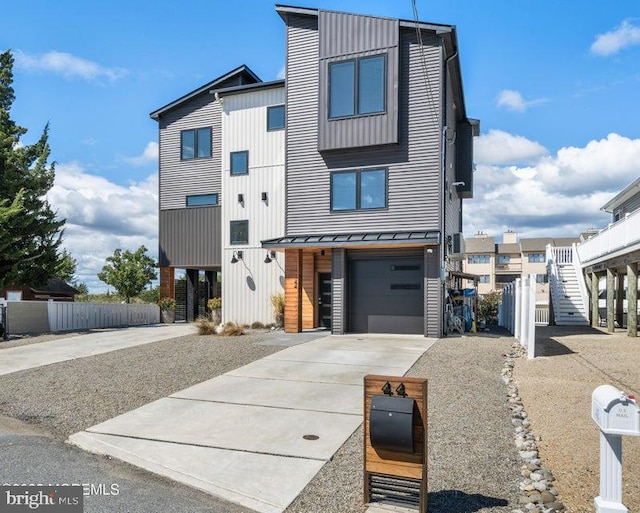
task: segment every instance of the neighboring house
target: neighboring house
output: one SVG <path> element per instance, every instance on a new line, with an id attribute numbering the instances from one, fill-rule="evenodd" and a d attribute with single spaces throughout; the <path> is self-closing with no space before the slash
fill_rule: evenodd
<path id="1" fill-rule="evenodd" d="M 43 284 L 32 287 L 9 287 L 5 289 L 0 289 L 0 297 L 9 300 L 42 301 L 52 300 L 59 301 L 75 301 L 75 295 L 80 294 L 78 290 L 68 284 L 63 280 L 54 277 Z"/>
<path id="2" fill-rule="evenodd" d="M 417 333 L 438 338 L 443 331 L 445 289 L 452 286 L 462 255 L 462 200 L 473 196 L 473 137 L 479 133 L 479 121 L 467 118 L 463 93 L 456 30 L 453 26 L 343 13 L 300 7 L 276 6 L 287 30 L 285 81 L 264 83 L 244 65 L 150 114 L 159 122 L 160 154 L 160 237 L 161 295 L 174 295 L 174 269 L 187 269 L 187 319 L 197 315 L 197 277 L 204 271 L 208 295 L 214 293 L 218 272 L 222 273 L 223 320 L 240 322 L 271 321 L 269 295 L 285 290 L 285 331 L 330 327 L 334 333 L 357 332 Z"/>
<path id="3" fill-rule="evenodd" d="M 613 331 L 616 323 L 620 326 L 627 325 L 629 336 L 637 336 L 637 309 L 629 308 L 628 318 L 625 314 L 625 297 L 629 304 L 637 304 L 638 274 L 638 265 L 640 261 L 640 178 L 637 178 L 601 208 L 612 215 L 610 225 L 596 233 L 589 233 L 590 237 L 578 244 L 577 249 L 578 259 L 590 292 L 590 315 L 592 326 L 598 326 L 602 322 L 606 323 L 608 331 Z M 599 308 L 598 298 L 602 282 L 607 293 L 604 308 Z"/>
<path id="4" fill-rule="evenodd" d="M 572 238 L 518 238 L 518 233 L 511 231 L 503 233 L 502 243 L 496 243 L 495 238 L 483 232 L 479 233 L 465 241 L 465 249 L 466 257 L 463 264 L 464 272 L 478 276 L 478 291 L 479 295 L 485 294 L 492 291 L 500 291 L 507 284 L 518 278 L 532 274 L 536 274 L 537 279 L 536 292 L 536 301 L 539 305 L 548 303 L 549 295 L 546 252 L 547 246 L 558 247 L 570 246 L 579 241 L 578 237 Z"/>
<path id="5" fill-rule="evenodd" d="M 473 136 L 478 134 L 479 123 L 467 117 L 463 95 L 456 29 L 452 26 L 352 14 L 300 7 L 276 6 L 286 25 L 286 215 L 283 235 L 263 242 L 265 249 L 285 250 L 285 330 L 291 332 L 328 325 L 334 333 L 357 332 L 417 333 L 438 338 L 443 332 L 443 298 L 449 271 L 459 270 L 459 262 L 449 258 L 454 254 L 456 235 L 462 231 L 462 200 L 473 195 Z"/>

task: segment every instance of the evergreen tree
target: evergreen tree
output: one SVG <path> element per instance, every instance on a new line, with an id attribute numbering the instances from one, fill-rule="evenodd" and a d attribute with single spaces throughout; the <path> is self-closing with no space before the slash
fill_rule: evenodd
<path id="1" fill-rule="evenodd" d="M 55 275 L 60 256 L 58 250 L 65 221 L 57 219 L 45 196 L 53 185 L 54 177 L 54 164 L 49 164 L 48 123 L 37 143 L 29 145 L 22 144 L 20 140 L 28 130 L 16 124 L 10 117 L 10 110 L 15 99 L 13 87 L 13 58 L 9 50 L 0 54 L 0 206 L 14 205 L 17 197 L 21 207 L 20 215 L 8 215 L 2 222 L 2 229 L 10 234 L 9 239 L 2 238 L 0 245 L 0 285 L 40 285 Z"/>

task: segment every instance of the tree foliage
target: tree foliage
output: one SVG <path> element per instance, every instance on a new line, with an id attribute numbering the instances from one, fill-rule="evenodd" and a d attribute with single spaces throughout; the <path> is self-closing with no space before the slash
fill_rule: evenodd
<path id="1" fill-rule="evenodd" d="M 485 320 L 487 324 L 497 324 L 498 318 L 498 311 L 502 296 L 500 292 L 493 291 L 483 295 L 479 298 L 477 306 L 478 312 L 478 317 Z"/>
<path id="2" fill-rule="evenodd" d="M 55 273 L 54 276 L 68 283 L 72 283 L 76 281 L 75 275 L 77 268 L 77 261 L 65 247 L 59 255 L 59 259 L 55 269 Z"/>
<path id="3" fill-rule="evenodd" d="M 0 288 L 9 284 L 20 285 L 35 285 L 43 283 L 54 276 L 59 257 L 58 251 L 65 221 L 59 220 L 46 199 L 46 194 L 54 184 L 54 164 L 49 164 L 50 148 L 48 142 L 48 123 L 37 142 L 30 145 L 23 144 L 21 139 L 28 131 L 11 120 L 10 111 L 15 99 L 13 87 L 13 58 L 10 51 L 0 53 L 0 208 L 4 210 L 0 218 L 0 230 L 10 236 L 0 238 Z M 21 210 L 16 214 L 15 208 Z"/>
<path id="4" fill-rule="evenodd" d="M 148 283 L 158 277 L 155 271 L 155 261 L 147 255 L 147 249 L 142 245 L 134 252 L 127 250 L 123 251 L 119 248 L 114 251 L 114 254 L 106 259 L 107 263 L 98 274 L 98 278 L 105 283 L 114 287 L 118 293 L 124 297 L 126 302 L 129 303 L 131 298 L 140 294 Z"/>

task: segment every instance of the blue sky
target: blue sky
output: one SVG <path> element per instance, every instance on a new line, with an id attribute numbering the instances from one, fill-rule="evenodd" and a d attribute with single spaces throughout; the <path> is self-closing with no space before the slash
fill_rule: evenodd
<path id="1" fill-rule="evenodd" d="M 15 51 L 14 86 L 17 98 L 12 111 L 13 119 L 30 130 L 23 142 L 34 142 L 45 123 L 50 122 L 52 157 L 57 163 L 57 179 L 49 200 L 67 220 L 65 243 L 79 263 L 78 276 L 94 290 L 106 288 L 95 276 L 115 247 L 134 249 L 144 243 L 157 256 L 157 130 L 147 114 L 244 62 L 265 81 L 279 77 L 284 65 L 284 24 L 269 1 L 226 2 L 193 0 L 189 2 L 128 1 L 90 2 L 35 0 L 5 4 L 0 22 L 0 48 Z M 482 135 L 476 142 L 475 198 L 465 202 L 465 235 L 482 230 L 496 236 L 506 229 L 517 230 L 521 236 L 571 236 L 591 226 L 603 227 L 608 219 L 598 208 L 640 174 L 640 3 L 635 0 L 577 2 L 540 0 L 533 2 L 452 0 L 438 3 L 417 0 L 420 20 L 457 25 L 467 114 L 481 120 Z M 411 0 L 320 0 L 291 2 L 296 5 L 411 19 Z"/>

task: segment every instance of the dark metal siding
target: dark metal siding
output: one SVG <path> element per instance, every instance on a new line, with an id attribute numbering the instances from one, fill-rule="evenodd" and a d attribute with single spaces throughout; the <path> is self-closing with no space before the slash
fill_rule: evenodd
<path id="1" fill-rule="evenodd" d="M 221 109 L 214 96 L 206 92 L 162 116 L 159 123 L 160 152 L 159 197 L 160 210 L 183 208 L 186 204 L 186 196 L 193 194 L 218 194 L 221 202 Z M 212 157 L 181 161 L 181 145 L 180 134 L 183 129 L 212 127 Z"/>
<path id="2" fill-rule="evenodd" d="M 429 74 L 429 87 L 425 82 L 415 31 L 405 30 L 400 31 L 399 144 L 383 147 L 334 151 L 321 155 L 317 149 L 318 105 L 318 73 L 319 43 L 316 18 L 290 15 L 288 19 L 287 44 L 287 150 L 286 235 L 323 234 L 329 225 L 335 233 L 406 230 L 441 230 L 441 192 L 442 186 L 440 150 L 441 142 L 440 118 L 442 62 L 440 42 L 434 37 L 423 37 L 424 49 Z M 330 212 L 330 170 L 360 168 L 368 166 L 385 166 L 388 170 L 388 209 L 350 212 Z"/>
<path id="3" fill-rule="evenodd" d="M 457 123 L 456 151 L 457 153 L 457 174 L 456 181 L 464 181 L 466 185 L 458 187 L 458 192 L 462 198 L 473 198 L 473 134 L 471 125 L 467 120 Z"/>
<path id="4" fill-rule="evenodd" d="M 217 267 L 221 266 L 221 207 L 199 207 L 184 209 L 161 210 L 159 217 L 159 263 L 160 267 L 169 266 L 181 268 L 191 267 L 200 268 Z"/>
<path id="5" fill-rule="evenodd" d="M 398 142 L 398 106 L 399 24 L 398 20 L 324 11 L 320 10 L 318 19 L 319 33 L 319 54 L 318 151 L 389 144 Z M 328 67 L 331 62 L 352 58 L 379 54 L 386 54 L 386 113 L 334 120 L 328 120 Z"/>

